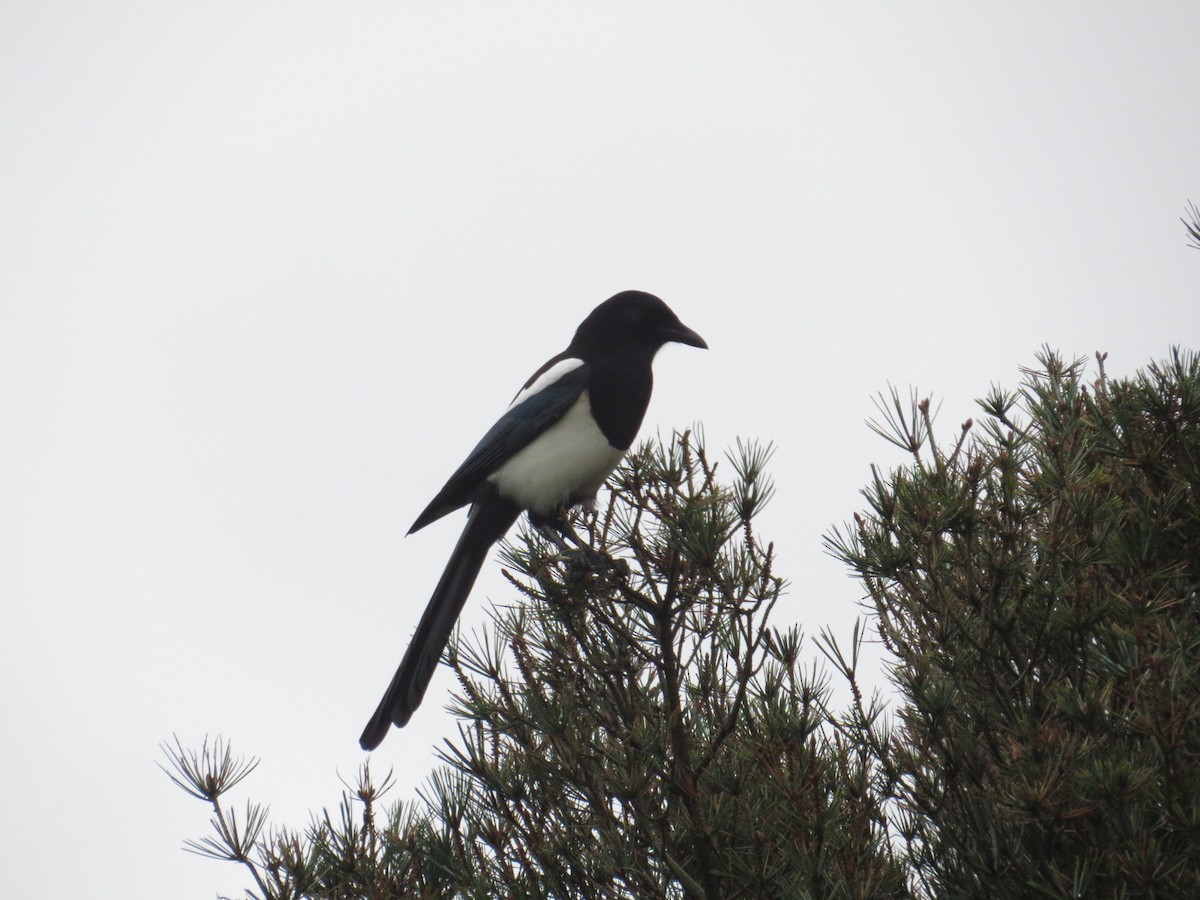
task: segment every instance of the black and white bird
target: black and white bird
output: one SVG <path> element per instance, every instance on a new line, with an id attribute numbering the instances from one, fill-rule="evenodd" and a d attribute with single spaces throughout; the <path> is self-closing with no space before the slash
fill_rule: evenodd
<path id="1" fill-rule="evenodd" d="M 359 741 L 365 751 L 378 747 L 393 724 L 403 728 L 418 707 L 491 545 L 504 536 L 523 510 L 539 528 L 559 522 L 569 507 L 590 502 L 632 444 L 643 419 L 652 391 L 652 362 L 659 348 L 671 341 L 707 349 L 704 339 L 681 322 L 663 300 L 644 292 L 626 290 L 601 303 L 582 321 L 568 347 L 542 365 L 409 529 L 409 534 L 470 503 L 467 523 L 426 608 L 396 674 Z"/>

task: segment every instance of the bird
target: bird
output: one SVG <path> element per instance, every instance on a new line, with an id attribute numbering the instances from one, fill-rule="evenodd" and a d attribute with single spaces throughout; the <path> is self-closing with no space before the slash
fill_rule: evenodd
<path id="1" fill-rule="evenodd" d="M 393 726 L 404 727 L 420 705 L 454 627 L 492 545 L 504 537 L 523 511 L 537 529 L 566 529 L 564 513 L 575 506 L 593 504 L 598 491 L 634 442 L 652 394 L 652 362 L 660 348 L 671 341 L 707 350 L 707 342 L 679 319 L 664 301 L 649 293 L 631 290 L 618 293 L 601 303 L 581 322 L 565 350 L 549 359 L 526 381 L 508 407 L 414 521 L 410 535 L 463 506 L 470 506 L 465 527 L 435 588 L 392 681 L 361 736 L 359 745 L 368 751 L 378 748 Z"/>

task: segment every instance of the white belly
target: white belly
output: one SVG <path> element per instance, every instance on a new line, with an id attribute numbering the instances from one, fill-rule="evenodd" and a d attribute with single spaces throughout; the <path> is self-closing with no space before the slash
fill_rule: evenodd
<path id="1" fill-rule="evenodd" d="M 539 515 L 549 515 L 559 508 L 594 494 L 623 457 L 624 451 L 612 447 L 597 426 L 591 415 L 586 391 L 564 417 L 497 469 L 489 478 L 503 496 Z"/>

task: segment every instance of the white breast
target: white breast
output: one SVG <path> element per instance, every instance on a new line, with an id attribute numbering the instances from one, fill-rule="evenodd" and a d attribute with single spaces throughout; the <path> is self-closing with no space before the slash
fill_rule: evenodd
<path id="1" fill-rule="evenodd" d="M 558 508 L 592 496 L 624 456 L 624 451 L 612 447 L 597 426 L 591 414 L 588 396 L 586 391 L 559 421 L 498 468 L 489 478 L 503 496 L 540 515 L 550 515 Z"/>

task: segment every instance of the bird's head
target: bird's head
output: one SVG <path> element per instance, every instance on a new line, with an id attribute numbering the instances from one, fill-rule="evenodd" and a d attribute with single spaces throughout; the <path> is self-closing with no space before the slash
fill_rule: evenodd
<path id="1" fill-rule="evenodd" d="M 586 358 L 595 350 L 611 352 L 627 348 L 654 355 L 661 346 L 670 342 L 677 342 L 707 350 L 707 343 L 698 333 L 684 325 L 666 303 L 654 295 L 639 291 L 624 291 L 608 299 L 595 308 L 580 325 L 571 344 L 571 350 Z"/>

